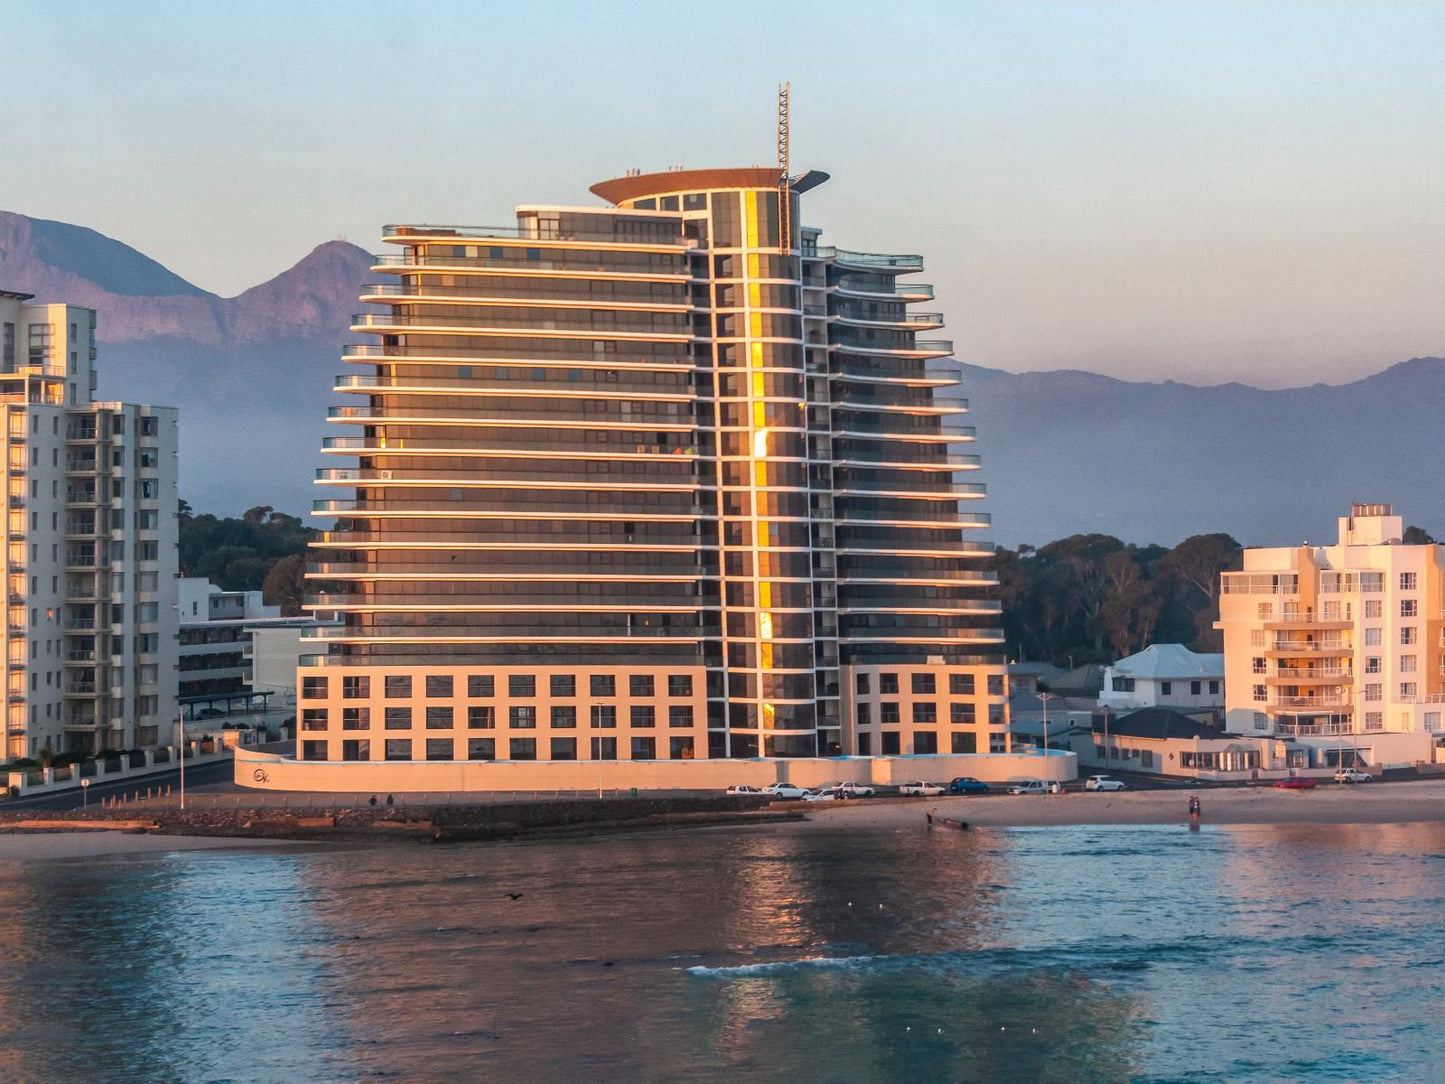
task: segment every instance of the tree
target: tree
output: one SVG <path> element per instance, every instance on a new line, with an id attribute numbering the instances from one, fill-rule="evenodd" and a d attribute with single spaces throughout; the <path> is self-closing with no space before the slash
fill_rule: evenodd
<path id="1" fill-rule="evenodd" d="M 1421 527 L 1411 525 L 1405 528 L 1402 539 L 1403 543 L 1409 545 L 1423 545 L 1434 544 L 1437 540 Z"/>
<path id="2" fill-rule="evenodd" d="M 306 560 L 303 554 L 293 554 L 281 558 L 272 565 L 262 585 L 263 601 L 269 605 L 280 605 L 283 616 L 301 616 L 306 588 L 305 576 Z"/>
<path id="3" fill-rule="evenodd" d="M 1228 534 L 1218 533 L 1192 536 L 1175 546 L 1161 561 L 1161 571 L 1182 583 L 1199 591 L 1212 610 L 1215 605 L 1218 593 L 1220 573 L 1239 567 L 1242 549 L 1239 543 Z"/>

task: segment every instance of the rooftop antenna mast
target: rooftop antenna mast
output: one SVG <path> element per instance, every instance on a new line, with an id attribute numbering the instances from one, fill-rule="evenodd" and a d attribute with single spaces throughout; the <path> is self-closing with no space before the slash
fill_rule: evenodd
<path id="1" fill-rule="evenodd" d="M 779 203 L 779 252 L 784 256 L 791 250 L 791 240 L 789 138 L 789 105 L 790 81 L 778 85 L 777 124 L 777 143 Z"/>

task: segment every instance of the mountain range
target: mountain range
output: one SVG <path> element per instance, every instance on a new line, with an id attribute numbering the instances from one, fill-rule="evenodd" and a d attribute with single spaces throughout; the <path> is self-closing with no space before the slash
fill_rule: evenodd
<path id="1" fill-rule="evenodd" d="M 966 364 L 960 365 L 978 433 L 994 542 L 1040 544 L 1072 533 L 1096 531 L 1131 541 L 1170 544 L 1193 533 L 1227 531 L 1248 545 L 1332 541 L 1335 521 L 1352 500 L 1392 501 L 1408 521 L 1445 536 L 1441 466 L 1445 443 L 1439 404 L 1445 401 L 1445 359 L 1422 356 L 1350 384 L 1266 390 L 1235 383 L 1213 386 L 1123 381 L 1081 370 L 1013 373 Z M 131 247 L 87 228 L 0 211 L 0 286 L 98 310 L 100 397 L 179 406 L 182 412 L 182 495 L 198 509 L 231 515 L 259 503 L 303 513 L 316 493 L 310 482 L 319 454 L 339 351 L 373 259 L 365 250 L 343 242 L 325 242 L 284 273 L 233 298 L 204 291 Z"/>

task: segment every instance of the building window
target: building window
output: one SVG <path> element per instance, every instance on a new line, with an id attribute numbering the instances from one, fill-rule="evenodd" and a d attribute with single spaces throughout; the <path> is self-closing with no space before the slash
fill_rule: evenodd
<path id="1" fill-rule="evenodd" d="M 872 735 L 868 733 L 857 734 L 857 755 L 864 756 L 872 756 Z"/>
<path id="2" fill-rule="evenodd" d="M 1212 695 L 1217 695 L 1220 690 L 1220 682 L 1217 680 L 1211 680 L 1209 683 L 1209 693 Z"/>
<path id="3" fill-rule="evenodd" d="M 454 759 L 454 743 L 452 738 L 427 738 L 425 744 L 425 755 L 427 761 L 450 761 Z"/>
<path id="4" fill-rule="evenodd" d="M 651 737 L 632 737 L 631 742 L 631 759 L 636 761 L 656 760 L 655 739 Z"/>
<path id="5" fill-rule="evenodd" d="M 911 675 L 911 690 L 914 695 L 933 695 L 936 691 L 936 683 L 935 674 L 928 672 L 920 673 L 916 672 Z"/>
<path id="6" fill-rule="evenodd" d="M 590 742 L 591 760 L 617 760 L 616 737 L 591 737 Z"/>
<path id="7" fill-rule="evenodd" d="M 384 756 L 387 761 L 411 761 L 411 739 L 386 739 L 384 743 Z"/>
<path id="8" fill-rule="evenodd" d="M 880 693 L 886 695 L 897 695 L 899 691 L 898 675 L 895 673 L 883 673 L 879 675 L 879 683 Z"/>
<path id="9" fill-rule="evenodd" d="M 570 698 L 576 696 L 576 679 L 574 674 L 553 674 L 550 678 L 550 688 L 551 696 L 555 698 Z"/>
<path id="10" fill-rule="evenodd" d="M 386 707 L 384 714 L 384 727 L 388 730 L 409 730 L 411 726 L 411 709 L 407 707 Z"/>
<path id="11" fill-rule="evenodd" d="M 550 741 L 550 760 L 555 761 L 575 761 L 577 757 L 577 739 L 573 737 L 552 737 Z"/>
<path id="12" fill-rule="evenodd" d="M 615 676 L 610 674 L 592 674 L 590 678 L 590 692 L 593 697 L 610 697 L 615 696 Z"/>
<path id="13" fill-rule="evenodd" d="M 328 742 L 323 740 L 306 740 L 301 743 L 302 751 L 302 759 L 306 761 L 326 761 L 328 757 Z"/>
<path id="14" fill-rule="evenodd" d="M 1380 619 L 1383 613 L 1382 600 L 1376 599 L 1369 599 L 1364 601 L 1364 617 L 1367 619 Z"/>
<path id="15" fill-rule="evenodd" d="M 669 675 L 668 680 L 668 696 L 673 697 L 687 697 L 692 695 L 692 675 L 687 674 Z"/>
<path id="16" fill-rule="evenodd" d="M 1399 699 L 1406 701 L 1411 701 L 1415 699 L 1417 694 L 1417 683 L 1413 681 L 1401 682 L 1399 688 L 1400 688 Z"/>
<path id="17" fill-rule="evenodd" d="M 912 716 L 914 724 L 931 724 L 936 723 L 937 719 L 936 703 L 929 701 L 913 702 L 912 709 Z"/>
<path id="18" fill-rule="evenodd" d="M 1418 601 L 1414 599 L 1400 599 L 1400 616 L 1403 618 L 1412 618 L 1418 616 Z"/>
<path id="19" fill-rule="evenodd" d="M 631 675 L 629 679 L 629 692 L 632 697 L 654 697 L 654 679 L 652 675 Z"/>
<path id="20" fill-rule="evenodd" d="M 691 760 L 695 758 L 694 738 L 690 736 L 673 736 L 669 738 L 669 758 L 675 760 Z"/>
<path id="21" fill-rule="evenodd" d="M 880 722 L 885 725 L 892 724 L 898 724 L 900 720 L 899 703 L 895 701 L 888 701 L 880 703 Z"/>
<path id="22" fill-rule="evenodd" d="M 632 705 L 630 709 L 630 725 L 635 728 L 655 728 L 655 708 L 651 705 Z"/>
<path id="23" fill-rule="evenodd" d="M 968 755 L 977 753 L 976 735 L 972 733 L 964 733 L 956 732 L 951 734 L 951 753 L 958 755 Z"/>
<path id="24" fill-rule="evenodd" d="M 1140 757 L 1141 768 L 1148 768 L 1152 769 L 1154 766 L 1154 753 L 1150 750 L 1141 750 Z"/>
<path id="25" fill-rule="evenodd" d="M 899 755 L 901 751 L 901 741 L 899 732 L 893 731 L 881 733 L 881 755 Z"/>
<path id="26" fill-rule="evenodd" d="M 451 730 L 455 726 L 452 706 L 428 706 L 425 710 L 425 729 L 440 730 Z"/>
<path id="27" fill-rule="evenodd" d="M 467 681 L 469 698 L 490 698 L 494 696 L 494 675 L 469 675 Z"/>
<path id="28" fill-rule="evenodd" d="M 328 679 L 324 677 L 317 677 L 307 676 L 302 678 L 302 699 L 325 699 L 328 694 Z"/>
<path id="29" fill-rule="evenodd" d="M 867 673 L 856 673 L 855 682 L 855 689 L 857 694 L 868 694 L 870 691 L 870 675 Z"/>
<path id="30" fill-rule="evenodd" d="M 871 711 L 871 704 L 864 702 L 855 704 L 855 718 L 857 726 L 866 726 L 871 725 L 872 720 Z"/>
<path id="31" fill-rule="evenodd" d="M 1378 656 L 1366 657 L 1364 671 L 1367 674 L 1376 674 L 1381 673 L 1382 667 L 1382 658 Z"/>
<path id="32" fill-rule="evenodd" d="M 1253 700 L 1257 702 L 1264 702 L 1267 698 L 1267 687 L 1262 684 L 1255 684 L 1252 688 L 1252 692 Z"/>
<path id="33" fill-rule="evenodd" d="M 342 761 L 370 761 L 370 743 L 368 739 L 342 740 Z"/>
<path id="34" fill-rule="evenodd" d="M 1118 676 L 1114 676 L 1111 680 L 1111 687 L 1113 692 L 1133 692 L 1135 687 L 1135 683 L 1133 678 Z"/>
<path id="35" fill-rule="evenodd" d="M 1416 629 L 1414 626 L 1402 626 L 1400 630 L 1400 645 L 1405 646 L 1413 645 L 1417 642 Z"/>
<path id="36" fill-rule="evenodd" d="M 343 707 L 342 712 L 342 730 L 368 730 L 370 725 L 369 707 Z"/>
<path id="37" fill-rule="evenodd" d="M 601 705 L 593 704 L 590 709 L 590 726 L 594 729 L 612 729 L 616 727 L 616 705 Z"/>
<path id="38" fill-rule="evenodd" d="M 525 674 L 513 674 L 508 676 L 508 686 L 509 694 L 514 697 L 534 697 L 536 693 L 536 684 L 535 675 Z"/>
<path id="39" fill-rule="evenodd" d="M 1162 681 L 1160 690 L 1162 696 L 1172 696 L 1172 681 Z"/>
<path id="40" fill-rule="evenodd" d="M 553 705 L 550 710 L 550 726 L 555 729 L 575 729 L 577 724 L 577 709 L 575 705 Z"/>
<path id="41" fill-rule="evenodd" d="M 387 675 L 384 679 L 384 696 L 389 699 L 410 698 L 412 691 L 412 680 L 410 675 Z"/>
<path id="42" fill-rule="evenodd" d="M 326 709 L 306 709 L 301 712 L 301 730 L 306 731 L 325 731 L 328 726 L 328 713 Z"/>
<path id="43" fill-rule="evenodd" d="M 1007 746 L 1007 735 L 999 732 L 991 732 L 989 736 L 990 746 L 990 753 L 1004 753 L 1008 751 Z"/>
<path id="44" fill-rule="evenodd" d="M 509 729 L 536 729 L 536 710 L 534 706 L 528 705 L 514 705 L 509 708 Z"/>
<path id="45" fill-rule="evenodd" d="M 1364 685 L 1364 699 L 1368 702 L 1377 702 L 1382 700 L 1382 684 L 1374 683 Z"/>
<path id="46" fill-rule="evenodd" d="M 1365 731 L 1377 731 L 1383 729 L 1383 716 L 1382 712 L 1367 712 L 1365 715 Z"/>
<path id="47" fill-rule="evenodd" d="M 1202 695 L 1202 682 L 1198 681 L 1191 681 L 1190 686 L 1190 691 L 1191 695 L 1196 696 Z"/>
<path id="48" fill-rule="evenodd" d="M 669 727 L 677 729 L 691 729 L 694 723 L 693 709 L 691 705 L 670 705 L 669 710 Z"/>
<path id="49" fill-rule="evenodd" d="M 1402 572 L 1399 577 L 1400 591 L 1412 591 L 1416 590 L 1417 580 L 1417 574 L 1414 572 Z"/>
<path id="50" fill-rule="evenodd" d="M 949 676 L 950 694 L 957 696 L 972 696 L 975 692 L 975 679 L 973 674 L 951 673 Z"/>
<path id="51" fill-rule="evenodd" d="M 342 697 L 348 699 L 365 698 L 369 697 L 369 677 L 352 675 L 342 677 Z"/>
<path id="52" fill-rule="evenodd" d="M 1380 646 L 1382 643 L 1382 631 L 1380 627 L 1367 627 L 1364 631 L 1364 646 Z"/>
<path id="53" fill-rule="evenodd" d="M 496 756 L 495 749 L 495 738 L 468 738 L 467 743 L 467 760 L 488 761 L 494 761 Z"/>
<path id="54" fill-rule="evenodd" d="M 536 738 L 511 738 L 509 742 L 509 758 L 513 761 L 535 761 L 537 757 Z"/>
<path id="55" fill-rule="evenodd" d="M 426 698 L 449 698 L 453 696 L 453 677 L 449 675 L 427 675 L 425 679 Z"/>
<path id="56" fill-rule="evenodd" d="M 483 729 L 487 730 L 494 729 L 495 723 L 495 708 L 491 705 L 470 705 L 467 710 L 468 716 L 468 729 Z"/>
<path id="57" fill-rule="evenodd" d="M 1257 604 L 1257 620 L 1262 620 L 1266 621 L 1271 619 L 1273 612 L 1273 608 L 1272 603 L 1266 602 L 1261 602 Z"/>
<path id="58" fill-rule="evenodd" d="M 976 709 L 974 704 L 963 702 L 952 702 L 950 706 L 950 724 L 955 725 L 974 725 L 976 721 Z"/>
<path id="59" fill-rule="evenodd" d="M 933 755 L 937 753 L 937 733 L 930 731 L 915 731 L 913 737 L 913 751 L 915 755 Z"/>

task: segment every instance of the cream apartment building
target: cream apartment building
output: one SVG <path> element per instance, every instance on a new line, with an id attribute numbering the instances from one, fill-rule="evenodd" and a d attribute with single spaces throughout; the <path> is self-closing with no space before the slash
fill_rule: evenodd
<path id="1" fill-rule="evenodd" d="M 341 378 L 326 453 L 355 463 L 319 471 L 318 482 L 352 491 L 316 504 L 336 525 L 318 543 L 311 608 L 338 613 L 341 624 L 313 631 L 314 654 L 298 672 L 298 759 L 312 763 L 678 761 L 1003 753 L 1010 748 L 999 602 L 988 597 L 990 546 L 975 539 L 989 517 L 967 508 L 984 495 L 958 381 L 939 313 L 913 311 L 934 292 L 913 280 L 922 258 L 831 249 L 799 221 L 800 199 L 827 175 L 747 168 L 629 175 L 592 186 L 604 207 L 522 206 L 512 227 L 391 226 L 364 301 L 380 310 L 357 317 L 354 330 L 375 340 L 344 349 L 355 371 Z"/>
<path id="2" fill-rule="evenodd" d="M 6 662 L 5 752 L 10 758 L 38 756 L 46 747 L 56 753 L 152 746 L 172 741 L 177 713 L 177 413 L 175 409 L 95 400 L 95 312 L 69 305 L 36 303 L 28 293 L 0 290 L 0 392 L 7 471 L 5 656 Z"/>
<path id="3" fill-rule="evenodd" d="M 1404 545 L 1403 522 L 1390 505 L 1358 503 L 1340 521 L 1335 545 L 1245 549 L 1243 571 L 1223 574 L 1219 623 L 1225 642 L 1226 729 L 1233 733 L 1286 739 L 1311 750 L 1311 766 L 1329 765 L 1356 756 L 1373 766 L 1398 766 L 1433 761 L 1445 736 L 1445 636 L 1441 627 L 1445 604 L 1445 562 L 1440 544 Z"/>

